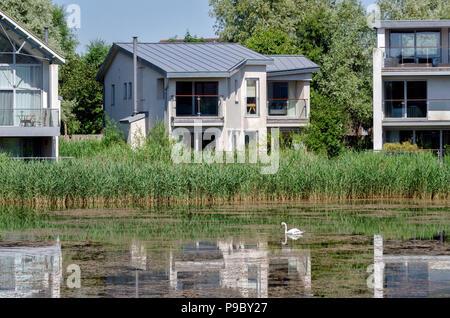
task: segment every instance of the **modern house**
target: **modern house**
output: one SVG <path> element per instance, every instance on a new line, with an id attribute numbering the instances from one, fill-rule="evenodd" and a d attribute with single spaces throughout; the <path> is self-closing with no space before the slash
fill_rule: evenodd
<path id="1" fill-rule="evenodd" d="M 382 150 L 384 143 L 395 143 L 409 141 L 424 149 L 432 149 L 436 151 L 441 151 L 450 145 L 450 61 L 449 36 L 450 20 L 440 20 L 438 21 L 377 21 L 373 24 L 377 32 L 377 46 L 374 52 L 374 150 Z"/>
<path id="2" fill-rule="evenodd" d="M 58 93 L 58 66 L 66 62 L 64 58 L 44 41 L 39 38 L 5 13 L 0 10 L 0 151 L 8 153 L 15 157 L 58 158 L 58 137 L 60 133 L 60 103 Z"/>
<path id="3" fill-rule="evenodd" d="M 137 134 L 147 135 L 151 127 L 158 121 L 163 121 L 171 134 L 177 128 L 183 128 L 185 132 L 184 136 L 195 149 L 199 150 L 213 140 L 217 149 L 230 151 L 252 139 L 262 144 L 267 140 L 265 136 L 271 127 L 278 127 L 285 131 L 301 129 L 309 124 L 310 94 L 310 84 L 313 72 L 319 71 L 319 66 L 302 56 L 266 56 L 234 43 L 138 43 L 136 37 L 133 43 L 114 43 L 97 77 L 104 84 L 104 104 L 106 116 L 121 124 L 129 141 Z M 209 136 L 204 136 L 212 127 L 216 132 Z"/>

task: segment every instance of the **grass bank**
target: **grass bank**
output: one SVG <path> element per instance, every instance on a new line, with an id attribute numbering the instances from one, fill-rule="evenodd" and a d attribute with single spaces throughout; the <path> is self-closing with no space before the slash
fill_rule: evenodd
<path id="1" fill-rule="evenodd" d="M 281 153 L 279 173 L 272 175 L 262 175 L 259 165 L 245 164 L 172 164 L 167 146 L 161 145 L 146 145 L 142 150 L 134 151 L 124 144 L 104 145 L 96 140 L 61 144 L 61 155 L 75 158 L 55 163 L 15 161 L 0 155 L 0 203 L 16 205 L 28 205 L 46 207 L 58 207 L 150 204 L 242 201 L 335 200 L 392 198 L 448 199 L 450 191 L 450 161 L 448 157 L 442 165 L 433 154 L 391 155 L 380 153 L 346 153 L 334 159 L 303 152 L 288 150 Z"/>

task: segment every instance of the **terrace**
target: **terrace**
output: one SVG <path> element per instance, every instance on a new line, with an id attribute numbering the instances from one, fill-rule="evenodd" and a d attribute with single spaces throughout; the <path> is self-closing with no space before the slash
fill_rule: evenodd
<path id="1" fill-rule="evenodd" d="M 52 136 L 59 135 L 60 124 L 59 119 L 59 109 L 48 109 L 44 108 L 34 109 L 16 109 L 12 108 L 10 109 L 0 109 L 0 129 L 1 135 L 5 137 L 10 136 L 32 136 L 36 137 L 41 136 Z"/>

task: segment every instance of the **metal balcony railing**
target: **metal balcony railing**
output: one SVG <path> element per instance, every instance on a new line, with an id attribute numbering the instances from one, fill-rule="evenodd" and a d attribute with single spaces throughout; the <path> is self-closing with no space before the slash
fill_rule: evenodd
<path id="1" fill-rule="evenodd" d="M 299 118 L 304 119 L 308 119 L 307 108 L 307 99 L 268 99 L 268 112 L 269 116 L 281 116 Z"/>
<path id="2" fill-rule="evenodd" d="M 175 113 L 177 117 L 184 117 L 182 116 L 192 117 L 199 116 L 197 117 L 206 116 L 217 117 L 220 113 L 220 107 L 222 103 L 222 95 L 175 95 L 171 97 L 175 104 Z"/>
<path id="3" fill-rule="evenodd" d="M 59 116 L 59 109 L 48 109 L 42 108 L 40 109 L 0 109 L 0 126 L 5 127 L 60 127 Z"/>
<path id="4" fill-rule="evenodd" d="M 409 47 L 381 47 L 386 51 L 384 63 L 384 67 L 388 68 L 391 67 L 403 67 L 407 66 L 420 67 L 450 67 L 449 60 L 450 47 L 438 46 L 435 47 L 421 46 Z M 445 55 L 446 59 L 443 59 Z"/>

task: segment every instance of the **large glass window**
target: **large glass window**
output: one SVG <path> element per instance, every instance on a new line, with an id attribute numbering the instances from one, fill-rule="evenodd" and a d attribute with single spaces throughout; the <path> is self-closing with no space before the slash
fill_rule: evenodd
<path id="1" fill-rule="evenodd" d="M 403 113 L 405 94 L 404 85 L 404 81 L 385 81 L 385 118 L 403 118 Z"/>
<path id="2" fill-rule="evenodd" d="M 13 111 L 12 113 L 13 105 L 13 91 L 1 91 L 0 89 L 0 126 L 12 126 L 13 124 Z"/>
<path id="3" fill-rule="evenodd" d="M 414 137 L 412 130 L 387 130 L 385 134 L 387 143 L 397 143 L 410 142 L 412 145 L 414 141 L 413 139 Z"/>
<path id="4" fill-rule="evenodd" d="M 14 44 L 0 34 L 0 66 L 0 125 L 5 126 L 9 126 L 36 123 L 40 120 L 40 111 L 42 107 L 42 65 L 41 61 L 29 54 L 22 48 L 19 53 L 16 53 L 13 47 Z"/>
<path id="5" fill-rule="evenodd" d="M 218 116 L 218 105 L 219 101 L 218 94 L 218 82 L 196 82 L 195 86 L 196 104 L 196 108 L 199 114 L 207 116 Z"/>
<path id="6" fill-rule="evenodd" d="M 258 116 L 259 111 L 258 98 L 258 82 L 260 82 L 256 79 L 247 79 L 247 83 L 246 88 L 247 86 L 246 109 L 246 114 L 249 116 Z"/>
<path id="7" fill-rule="evenodd" d="M 427 97 L 427 81 L 386 81 L 384 85 L 385 91 L 385 118 L 426 118 L 428 105 Z"/>
<path id="8" fill-rule="evenodd" d="M 389 58 L 397 58 L 400 64 L 414 63 L 418 64 L 425 63 L 433 64 L 435 66 L 441 62 L 441 35 L 439 31 L 419 31 L 414 30 L 410 31 L 392 31 L 390 35 L 390 39 Z"/>
<path id="9" fill-rule="evenodd" d="M 0 35 L 0 64 L 12 64 L 13 62 L 13 49 L 9 40 L 4 37 Z"/>
<path id="10" fill-rule="evenodd" d="M 424 131 L 418 130 L 416 132 L 416 142 L 419 147 L 423 149 L 432 149 L 436 150 L 440 149 L 440 131 L 438 130 L 432 131 L 422 130 Z"/>
<path id="11" fill-rule="evenodd" d="M 177 116 L 218 116 L 219 106 L 218 82 L 180 82 L 182 81 L 176 83 L 176 110 Z"/>
<path id="12" fill-rule="evenodd" d="M 421 81 L 416 81 L 412 82 L 408 81 L 407 84 L 407 118 L 427 118 L 427 82 Z"/>
<path id="13" fill-rule="evenodd" d="M 296 82 L 293 81 L 289 82 L 268 82 L 268 94 L 269 116 L 286 116 L 295 117 L 297 113 L 297 104 L 299 101 L 296 97 L 296 90 L 295 86 Z"/>
<path id="14" fill-rule="evenodd" d="M 16 87 L 19 88 L 28 89 L 33 88 L 38 89 L 42 86 L 41 84 L 42 80 L 41 67 L 39 66 L 16 66 Z"/>
<path id="15" fill-rule="evenodd" d="M 8 66 L 0 66 L 0 89 L 12 89 L 13 87 L 13 71 L 12 67 Z"/>
<path id="16" fill-rule="evenodd" d="M 176 87 L 176 110 L 177 116 L 186 116 L 194 114 L 194 110 L 193 99 L 194 99 L 193 92 L 193 82 L 177 82 Z"/>

